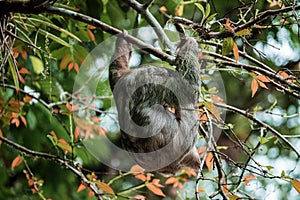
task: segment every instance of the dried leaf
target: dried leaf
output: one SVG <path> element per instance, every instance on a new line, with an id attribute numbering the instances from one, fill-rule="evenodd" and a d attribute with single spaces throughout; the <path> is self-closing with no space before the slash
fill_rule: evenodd
<path id="1" fill-rule="evenodd" d="M 290 181 L 292 185 L 300 195 L 300 181 L 295 179 L 296 180 L 292 180 Z"/>
<path id="2" fill-rule="evenodd" d="M 209 152 L 206 157 L 206 158 L 205 162 L 208 169 L 209 170 L 211 170 L 213 167 L 214 161 L 213 154 L 210 152 Z"/>
<path id="3" fill-rule="evenodd" d="M 144 169 L 140 166 L 136 164 L 137 165 L 133 165 L 130 170 L 133 175 L 138 175 L 136 174 L 144 173 L 145 169 Z"/>
<path id="4" fill-rule="evenodd" d="M 253 99 L 253 97 L 257 91 L 258 89 L 258 81 L 254 79 L 253 78 L 251 85 L 252 97 Z"/>
<path id="5" fill-rule="evenodd" d="M 251 179 L 255 179 L 256 177 L 254 175 L 250 174 L 248 176 L 247 174 L 244 178 L 244 181 L 245 185 L 249 185 L 249 180 Z"/>
<path id="6" fill-rule="evenodd" d="M 114 191 L 113 190 L 109 185 L 104 182 L 97 181 L 96 183 L 100 189 L 104 192 L 108 194 L 110 194 L 114 195 Z"/>
<path id="7" fill-rule="evenodd" d="M 150 183 L 146 185 L 147 188 L 155 194 L 159 196 L 161 196 L 166 197 L 166 196 L 160 188 L 156 186 L 151 183 Z"/>
<path id="8" fill-rule="evenodd" d="M 12 161 L 11 168 L 12 169 L 13 169 L 21 164 L 23 161 L 22 157 L 19 155 Z"/>
<path id="9" fill-rule="evenodd" d="M 87 188 L 87 186 L 83 183 L 81 183 L 78 188 L 77 191 L 77 192 L 81 192 L 83 190 Z"/>
<path id="10" fill-rule="evenodd" d="M 236 62 L 238 62 L 239 58 L 239 56 L 238 47 L 236 43 L 234 41 L 233 46 L 233 52 Z"/>

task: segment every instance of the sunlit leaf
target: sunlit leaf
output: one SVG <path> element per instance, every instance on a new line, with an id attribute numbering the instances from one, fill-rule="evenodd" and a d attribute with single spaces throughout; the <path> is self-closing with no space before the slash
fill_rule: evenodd
<path id="1" fill-rule="evenodd" d="M 173 177 L 168 178 L 165 182 L 165 184 L 172 184 L 178 181 L 177 178 Z"/>
<path id="2" fill-rule="evenodd" d="M 270 82 L 270 80 L 267 76 L 263 75 L 257 75 L 256 78 L 262 82 Z"/>
<path id="3" fill-rule="evenodd" d="M 23 161 L 22 157 L 19 155 L 15 158 L 14 157 L 14 161 L 13 159 L 11 166 L 11 169 L 13 169 L 21 164 Z"/>
<path id="4" fill-rule="evenodd" d="M 231 194 L 228 195 L 229 200 L 240 200 L 241 198 L 239 196 Z"/>
<path id="5" fill-rule="evenodd" d="M 252 79 L 251 85 L 252 97 L 253 99 L 253 97 L 257 91 L 258 89 L 258 81 L 254 79 Z"/>
<path id="6" fill-rule="evenodd" d="M 163 188 L 164 186 L 159 183 L 160 181 L 160 179 L 153 179 L 152 182 L 154 186 L 155 184 L 155 186 Z"/>
<path id="7" fill-rule="evenodd" d="M 147 198 L 145 196 L 141 195 L 136 195 L 132 197 L 133 199 L 140 200 L 145 200 Z"/>
<path id="8" fill-rule="evenodd" d="M 160 188 L 156 186 L 151 183 L 150 183 L 146 185 L 147 188 L 155 194 L 159 196 L 166 197 L 166 196 Z"/>
<path id="9" fill-rule="evenodd" d="M 144 182 L 148 179 L 147 178 L 144 174 L 139 174 L 135 175 L 135 177 L 136 178 Z"/>
<path id="10" fill-rule="evenodd" d="M 209 15 L 211 10 L 210 8 L 210 4 L 208 3 L 206 3 L 205 16 L 206 19 Z"/>
<path id="11" fill-rule="evenodd" d="M 300 181 L 295 179 L 296 180 L 292 180 L 290 181 L 292 185 L 300 195 Z"/>
<path id="12" fill-rule="evenodd" d="M 114 195 L 114 192 L 112 188 L 107 184 L 103 182 L 97 181 L 96 183 L 99 188 L 104 192 L 108 194 L 110 194 Z"/>
<path id="13" fill-rule="evenodd" d="M 196 7 L 200 10 L 203 16 L 205 16 L 205 10 L 203 6 L 199 3 L 195 3 Z"/>
<path id="14" fill-rule="evenodd" d="M 71 153 L 72 153 L 72 147 L 62 138 L 58 140 L 57 146 L 61 148 L 64 152 Z"/>
<path id="15" fill-rule="evenodd" d="M 270 140 L 264 137 L 258 136 L 259 141 L 262 145 L 263 144 L 269 141 Z"/>
<path id="16" fill-rule="evenodd" d="M 44 64 L 38 57 L 30 55 L 32 56 L 29 57 L 32 64 L 33 69 L 36 74 L 41 74 L 39 73 L 43 72 L 44 68 Z"/>
<path id="17" fill-rule="evenodd" d="M 224 38 L 222 46 L 222 55 L 224 56 L 229 54 L 233 49 L 234 45 L 234 41 L 232 37 L 226 37 L 228 38 Z"/>
<path id="18" fill-rule="evenodd" d="M 182 3 L 175 11 L 175 15 L 178 16 L 182 16 L 183 14 L 184 6 Z"/>
<path id="19" fill-rule="evenodd" d="M 78 192 L 80 192 L 87 188 L 87 186 L 83 183 L 81 183 L 78 188 L 77 191 Z"/>
<path id="20" fill-rule="evenodd" d="M 206 157 L 205 162 L 208 169 L 209 170 L 211 170 L 213 167 L 214 161 L 213 154 L 210 152 L 209 152 Z"/>

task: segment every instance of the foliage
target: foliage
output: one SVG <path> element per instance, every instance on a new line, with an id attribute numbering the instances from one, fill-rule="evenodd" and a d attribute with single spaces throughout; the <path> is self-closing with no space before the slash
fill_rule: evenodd
<path id="1" fill-rule="evenodd" d="M 0 92 L 0 193 L 7 199 L 129 199 L 249 199 L 253 197 L 260 199 L 267 197 L 274 199 L 296 199 L 300 192 L 300 164 L 299 159 L 300 139 L 300 89 L 299 70 L 300 66 L 299 13 L 300 5 L 292 1 L 233 1 L 209 0 L 189 1 L 175 0 L 165 1 L 159 0 L 138 2 L 133 0 L 119 1 L 115 0 L 59 1 L 0 1 L 0 23 L 1 21 L 0 44 L 1 53 L 0 62 L 1 75 Z M 152 62 L 163 64 L 171 68 L 174 62 L 172 42 L 178 40 L 178 33 L 173 24 L 181 24 L 187 35 L 196 38 L 202 50 L 198 54 L 203 73 L 202 100 L 199 104 L 199 123 L 207 137 L 201 135 L 198 150 L 203 160 L 200 174 L 186 168 L 174 176 L 164 177 L 160 174 L 146 172 L 138 166 L 133 166 L 129 172 L 116 171 L 99 162 L 86 148 L 83 141 L 94 134 L 105 135 L 118 142 L 118 126 L 115 122 L 116 112 L 111 119 L 109 113 L 116 111 L 106 76 L 96 89 L 96 96 L 90 99 L 85 99 L 79 95 L 73 93 L 73 87 L 78 74 L 84 66 L 84 61 L 95 47 L 115 34 L 128 30 L 127 40 L 145 51 L 135 52 L 140 61 L 135 65 Z M 163 40 L 157 45 L 156 41 L 147 43 L 131 30 L 151 25 L 156 27 L 156 32 Z M 72 115 L 79 110 L 74 100 L 81 102 L 93 115 L 83 120 Z M 222 94 L 214 82 L 215 75 L 223 81 L 226 94 Z M 221 134 L 217 141 L 212 138 L 213 130 Z M 163 28 L 168 29 L 164 35 Z M 113 49 L 105 50 L 112 53 Z"/>

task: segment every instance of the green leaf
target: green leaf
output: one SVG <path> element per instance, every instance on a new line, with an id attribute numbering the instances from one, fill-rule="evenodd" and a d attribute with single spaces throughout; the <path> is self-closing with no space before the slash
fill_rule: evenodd
<path id="1" fill-rule="evenodd" d="M 203 16 L 206 16 L 206 13 L 203 6 L 199 3 L 195 3 L 195 6 L 202 12 Z"/>
<path id="2" fill-rule="evenodd" d="M 38 74 L 42 73 L 44 69 L 44 65 L 43 63 L 38 57 L 30 55 L 32 56 L 29 57 L 32 64 L 33 69 L 36 74 Z"/>
<path id="3" fill-rule="evenodd" d="M 263 144 L 269 141 L 270 140 L 264 137 L 258 136 L 259 141 L 262 145 Z"/>
<path id="4" fill-rule="evenodd" d="M 275 167 L 271 166 L 265 166 L 268 170 L 269 171 L 273 169 Z"/>
<path id="5" fill-rule="evenodd" d="M 211 8 L 210 10 L 210 5 L 208 2 L 206 5 L 205 18 L 207 18 L 209 16 L 210 12 Z"/>
<path id="6" fill-rule="evenodd" d="M 17 91 L 19 90 L 19 81 L 16 69 L 16 67 L 13 61 L 12 55 L 11 55 L 8 57 L 9 69 L 12 75 L 15 86 Z"/>
<path id="7" fill-rule="evenodd" d="M 223 56 L 227 55 L 233 50 L 234 42 L 233 38 L 231 37 L 227 37 L 229 38 L 225 38 L 223 41 L 222 50 L 222 54 Z"/>
<path id="8" fill-rule="evenodd" d="M 236 32 L 236 34 L 234 35 L 239 36 L 249 36 L 251 33 L 252 32 L 248 29 L 243 29 L 243 30 Z"/>

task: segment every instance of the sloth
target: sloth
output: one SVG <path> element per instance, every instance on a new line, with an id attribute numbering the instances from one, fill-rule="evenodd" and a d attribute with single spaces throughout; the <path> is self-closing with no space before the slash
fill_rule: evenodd
<path id="1" fill-rule="evenodd" d="M 196 40 L 192 38 L 182 38 L 177 48 L 175 63 L 176 70 L 160 67 L 153 64 L 146 64 L 130 70 L 129 65 L 132 48 L 123 35 L 117 38 L 114 55 L 112 56 L 111 63 L 109 67 L 109 79 L 111 90 L 112 90 L 117 109 L 121 135 L 121 143 L 123 148 L 128 152 L 135 162 L 148 171 L 156 171 L 165 174 L 174 174 L 179 171 L 182 167 L 189 167 L 198 171 L 200 164 L 200 158 L 195 145 L 199 136 L 198 127 L 199 118 L 195 110 L 199 96 L 200 80 L 200 70 L 198 62 L 198 55 L 199 49 Z"/>

